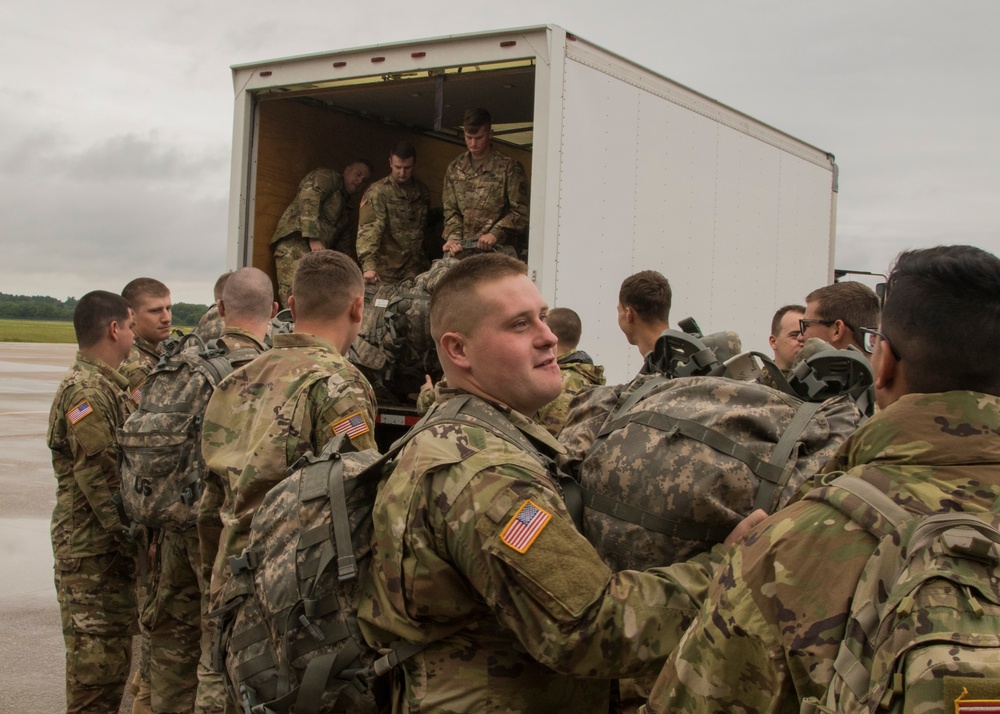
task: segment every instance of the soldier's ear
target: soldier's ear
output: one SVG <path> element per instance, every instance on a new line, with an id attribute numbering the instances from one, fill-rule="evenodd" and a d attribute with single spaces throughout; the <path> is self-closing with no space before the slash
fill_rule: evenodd
<path id="1" fill-rule="evenodd" d="M 350 303 L 348 310 L 350 318 L 353 324 L 360 324 L 362 320 L 363 316 L 364 301 L 363 295 L 358 297 Z"/>
<path id="2" fill-rule="evenodd" d="M 467 369 L 471 366 L 468 357 L 466 338 L 461 333 L 455 332 L 445 332 L 440 339 L 440 350 L 447 359 L 458 367 Z"/>
<path id="3" fill-rule="evenodd" d="M 280 305 L 279 307 L 279 302 L 275 301 L 272 304 L 272 309 L 271 316 L 272 320 L 276 316 L 279 311 Z"/>
<path id="4" fill-rule="evenodd" d="M 288 308 L 291 313 L 293 322 L 296 320 L 296 311 L 295 300 L 294 295 L 289 295 L 287 300 L 288 304 Z"/>
<path id="5" fill-rule="evenodd" d="M 216 306 L 219 313 L 220 317 L 225 317 L 225 309 L 223 300 L 221 298 L 216 301 Z"/>

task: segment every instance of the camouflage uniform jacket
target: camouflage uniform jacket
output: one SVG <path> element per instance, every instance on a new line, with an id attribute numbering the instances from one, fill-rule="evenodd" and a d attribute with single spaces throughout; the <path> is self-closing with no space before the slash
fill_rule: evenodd
<path id="1" fill-rule="evenodd" d="M 709 580 L 711 559 L 660 571 L 611 573 L 574 525 L 550 472 L 531 454 L 482 428 L 442 421 L 416 436 L 400 453 L 397 466 L 379 492 L 373 512 L 372 566 L 363 584 L 358 618 L 366 638 L 373 646 L 385 648 L 399 639 L 428 646 L 396 667 L 393 686 L 393 712 L 555 712 L 608 712 L 609 678 L 660 667 L 700 604 Z M 551 455 L 562 448 L 542 427 L 519 413 L 481 401 Z M 437 410 L 461 392 L 439 388 Z"/>
<path id="2" fill-rule="evenodd" d="M 213 304 L 201 317 L 197 325 L 192 331 L 205 342 L 220 337 L 225 327 L 224 320 L 218 310 L 217 304 Z"/>
<path id="3" fill-rule="evenodd" d="M 162 348 L 137 334 L 129 355 L 121 364 L 118 371 L 127 379 L 127 391 L 134 404 L 138 405 L 141 398 L 140 389 L 150 373 L 159 361 L 162 354 Z"/>
<path id="4" fill-rule="evenodd" d="M 308 334 L 274 334 L 272 349 L 225 378 L 217 387 L 207 407 L 202 432 L 202 451 L 208 471 L 224 485 L 225 497 L 221 512 L 223 528 L 212 586 L 213 597 L 228 577 L 227 556 L 240 554 L 247 541 L 250 523 L 266 492 L 287 476 L 287 469 L 308 450 L 318 454 L 335 433 L 347 429 L 354 433 L 350 443 L 359 450 L 376 448 L 373 433 L 376 398 L 367 380 L 326 341 Z"/>
<path id="5" fill-rule="evenodd" d="M 719 569 L 703 609 L 658 677 L 645 712 L 798 712 L 803 697 L 822 697 L 833 676 L 833 664 L 843 638 L 852 595 L 876 543 L 874 537 L 830 504 L 806 499 L 785 508 L 751 531 L 742 547 L 731 551 Z M 835 461 L 847 472 L 869 481 L 911 513 L 924 514 L 956 510 L 972 512 L 994 510 L 1000 495 L 1000 438 L 1000 396 L 958 391 L 939 394 L 908 394 L 870 419 L 843 443 Z"/>
<path id="6" fill-rule="evenodd" d="M 126 392 L 127 383 L 124 376 L 99 360 L 78 351 L 74 364 L 58 388 L 50 413 L 47 440 L 51 453 L 57 485 L 51 532 L 55 559 L 79 558 L 117 552 L 123 546 L 126 529 L 112 500 L 120 482 L 118 473 L 116 432 L 133 409 Z"/>
<path id="7" fill-rule="evenodd" d="M 561 371 L 562 391 L 556 399 L 539 409 L 536 418 L 554 437 L 558 435 L 566 421 L 571 401 L 578 393 L 591 386 L 601 386 L 605 384 L 604 370 L 603 366 L 595 365 L 589 355 L 582 351 L 576 351 L 557 359 Z"/>
<path id="8" fill-rule="evenodd" d="M 446 169 L 443 186 L 444 240 L 454 239 L 460 241 L 470 237 L 490 233 L 495 235 L 499 244 L 517 248 L 528 227 L 528 185 L 522 164 L 493 148 L 491 155 L 477 168 L 473 167 L 469 151 L 459 155 Z"/>
<path id="9" fill-rule="evenodd" d="M 285 210 L 270 241 L 272 246 L 285 237 L 297 232 L 304 238 L 319 240 L 327 248 L 335 247 L 337 237 L 345 230 L 349 217 L 348 204 L 350 196 L 345 192 L 342 173 L 331 169 L 320 168 L 314 170 L 305 176 L 300 183 L 295 197 Z"/>
<path id="10" fill-rule="evenodd" d="M 397 185 L 390 176 L 372 184 L 365 193 L 360 205 L 357 241 L 357 255 L 363 271 L 375 270 L 382 280 L 393 282 L 415 276 L 428 268 L 429 264 L 423 252 L 423 243 L 429 208 L 429 193 L 427 187 L 414 177 L 406 185 Z"/>

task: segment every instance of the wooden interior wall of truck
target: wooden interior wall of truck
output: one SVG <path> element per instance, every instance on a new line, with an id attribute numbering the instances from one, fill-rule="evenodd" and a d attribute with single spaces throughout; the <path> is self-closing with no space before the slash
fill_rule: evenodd
<path id="1" fill-rule="evenodd" d="M 452 142 L 398 126 L 392 126 L 325 108 L 311 103 L 290 99 L 263 99 L 257 106 L 257 159 L 252 231 L 253 265 L 265 271 L 274 279 L 274 266 L 269 244 L 280 217 L 295 195 L 300 181 L 309 172 L 322 166 L 342 170 L 352 159 L 367 158 L 375 167 L 373 180 L 387 176 L 389 151 L 399 141 L 409 139 L 417 149 L 417 161 L 414 173 L 430 190 L 432 207 L 440 208 L 443 177 L 448 164 L 465 149 L 460 133 L 456 132 L 456 141 Z M 503 144 L 501 150 L 521 161 L 531 181 L 531 151 Z M 359 194 L 352 201 L 352 225 L 356 232 Z"/>

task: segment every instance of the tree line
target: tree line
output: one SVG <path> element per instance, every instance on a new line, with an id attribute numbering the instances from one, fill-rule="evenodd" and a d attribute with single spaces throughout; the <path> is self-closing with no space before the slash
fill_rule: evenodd
<path id="1" fill-rule="evenodd" d="M 61 301 L 55 298 L 46 296 L 29 296 L 0 293 L 0 319 L 52 320 L 57 321 L 72 321 L 73 313 L 78 301 L 74 296 Z M 174 303 L 172 308 L 174 325 L 188 327 L 196 325 L 200 317 L 205 313 L 209 306 L 189 303 Z"/>

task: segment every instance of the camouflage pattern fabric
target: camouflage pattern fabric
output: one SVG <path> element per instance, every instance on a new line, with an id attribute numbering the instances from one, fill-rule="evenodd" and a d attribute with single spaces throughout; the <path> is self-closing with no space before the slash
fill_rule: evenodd
<path id="1" fill-rule="evenodd" d="M 116 712 L 128 677 L 135 618 L 134 547 L 126 540 L 126 529 L 111 498 L 118 488 L 116 428 L 122 424 L 132 408 L 126 393 L 127 381 L 121 374 L 96 359 L 78 351 L 75 362 L 57 390 L 50 413 L 47 439 L 56 479 L 56 503 L 52 517 L 51 535 L 55 560 L 55 583 L 67 653 L 66 662 L 67 706 L 69 712 Z"/>
<path id="2" fill-rule="evenodd" d="M 333 248 L 339 234 L 346 228 L 349 217 L 348 204 L 350 196 L 345 192 L 342 173 L 333 169 L 319 168 L 310 172 L 301 180 L 295 197 L 285 210 L 270 241 L 272 247 L 285 237 L 297 233 L 306 240 L 313 239 L 322 242 L 325 248 Z"/>
<path id="3" fill-rule="evenodd" d="M 295 271 L 300 258 L 310 252 L 309 241 L 297 234 L 283 238 L 274 248 L 274 255 L 276 278 L 278 285 L 278 297 L 282 308 L 288 308 L 288 298 L 291 293 Z"/>
<path id="4" fill-rule="evenodd" d="M 225 328 L 225 322 L 218 310 L 217 304 L 213 304 L 201 317 L 197 325 L 192 331 L 204 342 L 219 338 L 222 334 Z"/>
<path id="5" fill-rule="evenodd" d="M 418 395 L 415 408 L 418 415 L 423 415 L 427 413 L 436 400 L 436 392 L 434 387 L 425 389 L 421 389 Z M 436 386 L 447 386 L 443 381 L 439 381 Z"/>
<path id="6" fill-rule="evenodd" d="M 134 404 L 138 404 L 141 397 L 140 389 L 146 378 L 158 362 L 163 353 L 161 347 L 136 334 L 134 343 L 129 355 L 121 364 L 118 371 L 128 380 L 127 391 Z"/>
<path id="7" fill-rule="evenodd" d="M 595 365 L 589 355 L 581 351 L 576 351 L 559 359 L 558 363 L 561 371 L 562 389 L 560 396 L 548 404 L 539 409 L 536 418 L 553 436 L 558 436 L 566 420 L 571 402 L 577 394 L 592 386 L 603 386 L 605 382 L 603 366 Z"/>
<path id="8" fill-rule="evenodd" d="M 208 470 L 222 483 L 225 495 L 220 514 L 223 526 L 211 584 L 212 603 L 228 577 L 228 556 L 240 554 L 245 547 L 251 519 L 268 490 L 287 476 L 287 469 L 308 450 L 318 454 L 335 433 L 333 429 L 354 431 L 350 444 L 360 450 L 376 447 L 373 432 L 375 412 L 374 395 L 366 379 L 329 343 L 310 334 L 274 334 L 273 348 L 220 382 L 207 407 L 203 429 L 203 453 Z"/>
<path id="9" fill-rule="evenodd" d="M 670 569 L 612 574 L 575 527 L 549 470 L 530 454 L 483 428 L 445 422 L 419 433 L 401 452 L 396 468 L 380 490 L 374 506 L 371 577 L 365 582 L 358 616 L 366 641 L 384 650 L 399 640 L 427 646 L 393 670 L 393 711 L 471 712 L 487 710 L 528 712 L 608 712 L 610 678 L 656 668 L 672 650 L 702 598 L 714 555 Z M 521 414 L 481 402 L 551 455 L 561 450 L 548 431 Z M 439 389 L 436 410 L 444 408 L 457 391 Z M 525 526 L 521 540 L 514 539 L 515 520 Z"/>
<path id="10" fill-rule="evenodd" d="M 427 187 L 414 177 L 407 184 L 399 185 L 389 176 L 372 184 L 365 193 L 360 203 L 357 241 L 357 255 L 363 271 L 375 270 L 382 282 L 395 282 L 418 275 L 430 266 L 423 252 L 424 233 L 427 227 L 430 200 Z"/>
<path id="11" fill-rule="evenodd" d="M 492 152 L 478 167 L 474 167 L 469 152 L 463 153 L 449 164 L 443 181 L 444 240 L 462 241 L 470 237 L 490 233 L 496 236 L 498 246 L 509 246 L 522 254 L 528 227 L 529 197 L 527 180 L 522 164 L 494 148 Z"/>
<path id="12" fill-rule="evenodd" d="M 834 662 L 845 633 L 850 603 L 862 573 L 878 541 L 834 505 L 806 499 L 784 509 L 753 530 L 741 547 L 731 550 L 718 572 L 702 611 L 659 676 L 647 706 L 647 712 L 798 712 L 800 700 L 810 696 L 822 699 L 834 673 Z M 846 472 L 872 484 L 908 512 L 917 515 L 953 511 L 992 512 L 1000 496 L 1000 477 L 995 466 L 1000 460 L 1000 397 L 970 392 L 951 392 L 942 394 L 912 394 L 903 397 L 864 423 L 842 447 L 840 461 Z M 921 702 L 912 711 L 956 711 L 952 702 Z M 818 477 L 818 486 L 832 476 Z"/>
<path id="13" fill-rule="evenodd" d="M 625 413 L 611 416 L 613 423 L 601 427 L 605 437 L 581 463 L 578 477 L 583 488 L 631 508 L 644 519 L 641 525 L 619 508 L 613 516 L 597 503 L 585 510 L 584 533 L 612 569 L 640 569 L 682 561 L 721 542 L 736 525 L 757 506 L 772 511 L 788 502 L 803 481 L 817 472 L 861 422 L 862 414 L 846 396 L 828 400 L 810 417 L 793 442 L 792 457 L 773 457 L 777 444 L 794 420 L 802 401 L 758 384 L 714 377 L 691 377 L 662 381 Z M 770 466 L 767 480 L 787 479 L 762 503 L 756 502 L 760 490 L 768 485 L 756 460 L 771 463 L 773 458 L 784 458 Z M 637 387 L 660 378 L 645 376 L 636 380 Z M 743 453 L 727 448 L 734 443 Z M 712 440 L 722 436 L 722 444 Z"/>
<path id="14" fill-rule="evenodd" d="M 160 570 L 152 596 L 154 601 L 151 608 L 149 628 L 150 638 L 150 689 L 152 710 L 158 714 L 187 714 L 193 711 L 198 683 L 197 667 L 200 656 L 201 624 L 201 610 L 200 557 L 197 532 L 192 529 L 185 532 L 162 531 L 159 549 Z"/>
<path id="15" fill-rule="evenodd" d="M 222 523 L 220 513 L 225 497 L 225 491 L 218 476 L 206 468 L 203 473 L 205 487 L 198 505 L 198 513 L 196 523 L 199 560 L 197 567 L 196 577 L 200 590 L 200 656 L 197 669 L 198 686 L 194 714 L 222 714 L 226 697 L 224 683 L 221 674 L 211 668 L 212 646 L 215 631 L 214 621 L 206 616 L 210 609 L 210 582 L 222 530 Z M 251 333 L 240 328 L 225 327 L 221 339 L 230 353 L 252 350 L 263 352 L 267 349 L 264 343 Z"/>

